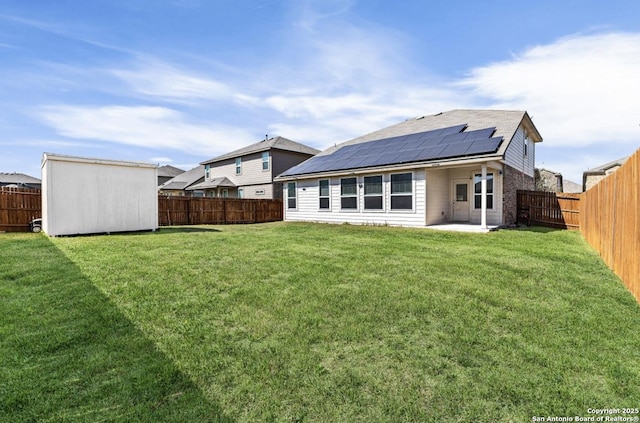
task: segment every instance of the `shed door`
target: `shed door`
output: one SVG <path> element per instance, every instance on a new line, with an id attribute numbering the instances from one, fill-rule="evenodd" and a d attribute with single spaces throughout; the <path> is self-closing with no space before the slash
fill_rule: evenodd
<path id="1" fill-rule="evenodd" d="M 465 222 L 470 220 L 470 206 L 468 198 L 468 192 L 469 184 L 467 180 L 462 180 L 458 181 L 452 181 L 453 214 L 452 219 L 454 221 L 463 221 Z"/>

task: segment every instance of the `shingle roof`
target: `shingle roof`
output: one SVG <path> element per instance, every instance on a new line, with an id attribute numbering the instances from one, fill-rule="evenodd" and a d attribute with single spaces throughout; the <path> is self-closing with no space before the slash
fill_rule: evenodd
<path id="1" fill-rule="evenodd" d="M 277 136 L 272 138 L 241 148 L 206 161 L 201 162 L 202 165 L 209 164 L 233 158 L 240 157 L 250 154 L 266 151 L 274 149 L 289 151 L 311 155 L 319 154 L 320 150 L 299 143 L 280 136 Z"/>
<path id="2" fill-rule="evenodd" d="M 161 177 L 174 177 L 181 174 L 185 172 L 184 170 L 170 165 L 164 165 L 160 167 L 158 167 L 158 176 Z"/>
<path id="3" fill-rule="evenodd" d="M 628 158 L 628 156 L 623 158 L 615 160 L 599 166 L 586 170 L 584 174 L 594 175 L 592 174 L 605 174 L 608 169 L 618 166 L 622 166 Z"/>
<path id="4" fill-rule="evenodd" d="M 204 178 L 204 166 L 200 165 L 190 170 L 185 172 L 178 175 L 158 187 L 161 190 L 183 190 L 192 185 L 199 182 L 200 180 Z"/>
<path id="5" fill-rule="evenodd" d="M 10 173 L 0 172 L 0 183 L 17 184 L 40 184 L 41 180 L 22 173 L 12 172 Z"/>
<path id="6" fill-rule="evenodd" d="M 495 128 L 493 127 L 470 131 L 465 131 L 466 125 L 459 125 L 450 127 L 388 138 L 345 145 L 330 154 L 316 156 L 284 172 L 279 176 L 288 176 L 353 169 L 357 169 L 446 159 L 495 154 L 502 143 L 504 137 L 494 137 Z"/>
<path id="7" fill-rule="evenodd" d="M 478 130 L 484 128 L 495 127 L 494 137 L 502 137 L 509 142 L 522 122 L 528 128 L 529 135 L 534 142 L 541 142 L 542 138 L 532 123 L 526 111 L 486 110 L 457 109 L 432 115 L 419 116 L 356 138 L 323 151 L 320 155 L 329 154 L 342 146 L 379 139 L 388 138 L 465 124 L 467 125 L 466 131 Z"/>
<path id="8" fill-rule="evenodd" d="M 532 142 L 541 142 L 542 138 L 525 111 L 477 110 L 452 110 L 452 111 L 410 119 L 356 138 L 325 150 L 313 157 L 281 174 L 278 178 L 313 173 L 393 165 L 405 163 L 434 161 L 443 159 L 488 156 L 503 156 L 509 143 L 522 124 Z"/>
<path id="9" fill-rule="evenodd" d="M 211 189 L 221 187 L 236 187 L 236 185 L 226 177 L 218 177 L 209 181 L 205 181 L 191 186 L 185 189 L 190 190 Z"/>

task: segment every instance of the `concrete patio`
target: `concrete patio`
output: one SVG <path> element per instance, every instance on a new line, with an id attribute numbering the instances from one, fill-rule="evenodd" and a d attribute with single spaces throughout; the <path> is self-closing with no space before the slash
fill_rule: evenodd
<path id="1" fill-rule="evenodd" d="M 458 223 L 446 223 L 448 224 L 433 225 L 427 226 L 428 229 L 432 229 L 446 231 L 462 232 L 477 233 L 487 233 L 491 231 L 497 230 L 498 225 L 489 225 L 485 228 L 482 228 L 480 224 Z"/>

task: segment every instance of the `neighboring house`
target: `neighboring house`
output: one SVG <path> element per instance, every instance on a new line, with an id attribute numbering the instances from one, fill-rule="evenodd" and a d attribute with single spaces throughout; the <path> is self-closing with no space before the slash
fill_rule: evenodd
<path id="1" fill-rule="evenodd" d="M 417 117 L 360 137 L 330 148 L 278 176 L 276 180 L 286 183 L 284 196 L 285 221 L 312 221 L 338 223 L 381 224 L 420 227 L 455 222 L 479 223 L 482 227 L 514 222 L 517 212 L 517 189 L 534 190 L 535 144 L 543 140 L 526 111 L 468 110 L 454 110 L 434 115 Z"/>
<path id="2" fill-rule="evenodd" d="M 535 168 L 535 190 L 540 191 L 563 193 L 578 193 L 582 192 L 582 187 L 580 184 L 564 179 L 562 173 L 542 168 Z"/>
<path id="3" fill-rule="evenodd" d="M 165 165 L 158 168 L 158 186 L 159 186 L 173 178 L 185 172 L 184 170 L 175 167 L 170 165 Z"/>
<path id="4" fill-rule="evenodd" d="M 275 176 L 319 153 L 319 150 L 278 136 L 273 137 L 200 163 L 204 166 L 204 181 L 190 188 L 204 191 L 206 196 L 215 197 L 261 198 L 271 199 L 276 198 L 282 198 L 282 184 L 273 180 Z"/>
<path id="5" fill-rule="evenodd" d="M 30 176 L 25 174 L 14 172 L 10 173 L 0 172 L 0 187 L 6 186 L 7 187 L 20 188 L 24 188 L 41 189 L 41 180 Z"/>
<path id="6" fill-rule="evenodd" d="M 561 173 L 546 169 L 542 168 L 541 169 L 535 168 L 535 190 L 538 191 L 555 192 L 559 193 L 563 192 L 563 177 Z"/>
<path id="7" fill-rule="evenodd" d="M 190 170 L 182 173 L 169 180 L 158 187 L 159 194 L 174 196 L 203 196 L 205 192 L 191 189 L 194 186 L 204 181 L 204 166 L 200 165 Z"/>
<path id="8" fill-rule="evenodd" d="M 586 191 L 595 185 L 607 176 L 615 172 L 629 157 L 626 157 L 621 159 L 615 160 L 605 164 L 588 170 L 583 173 L 583 190 Z"/>

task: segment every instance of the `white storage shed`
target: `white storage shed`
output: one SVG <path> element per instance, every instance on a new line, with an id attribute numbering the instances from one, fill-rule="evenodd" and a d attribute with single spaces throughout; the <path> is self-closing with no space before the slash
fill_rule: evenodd
<path id="1" fill-rule="evenodd" d="M 47 235 L 52 236 L 154 230 L 158 229 L 157 164 L 87 158 L 44 153 L 42 163 L 42 208 L 43 230 Z"/>

